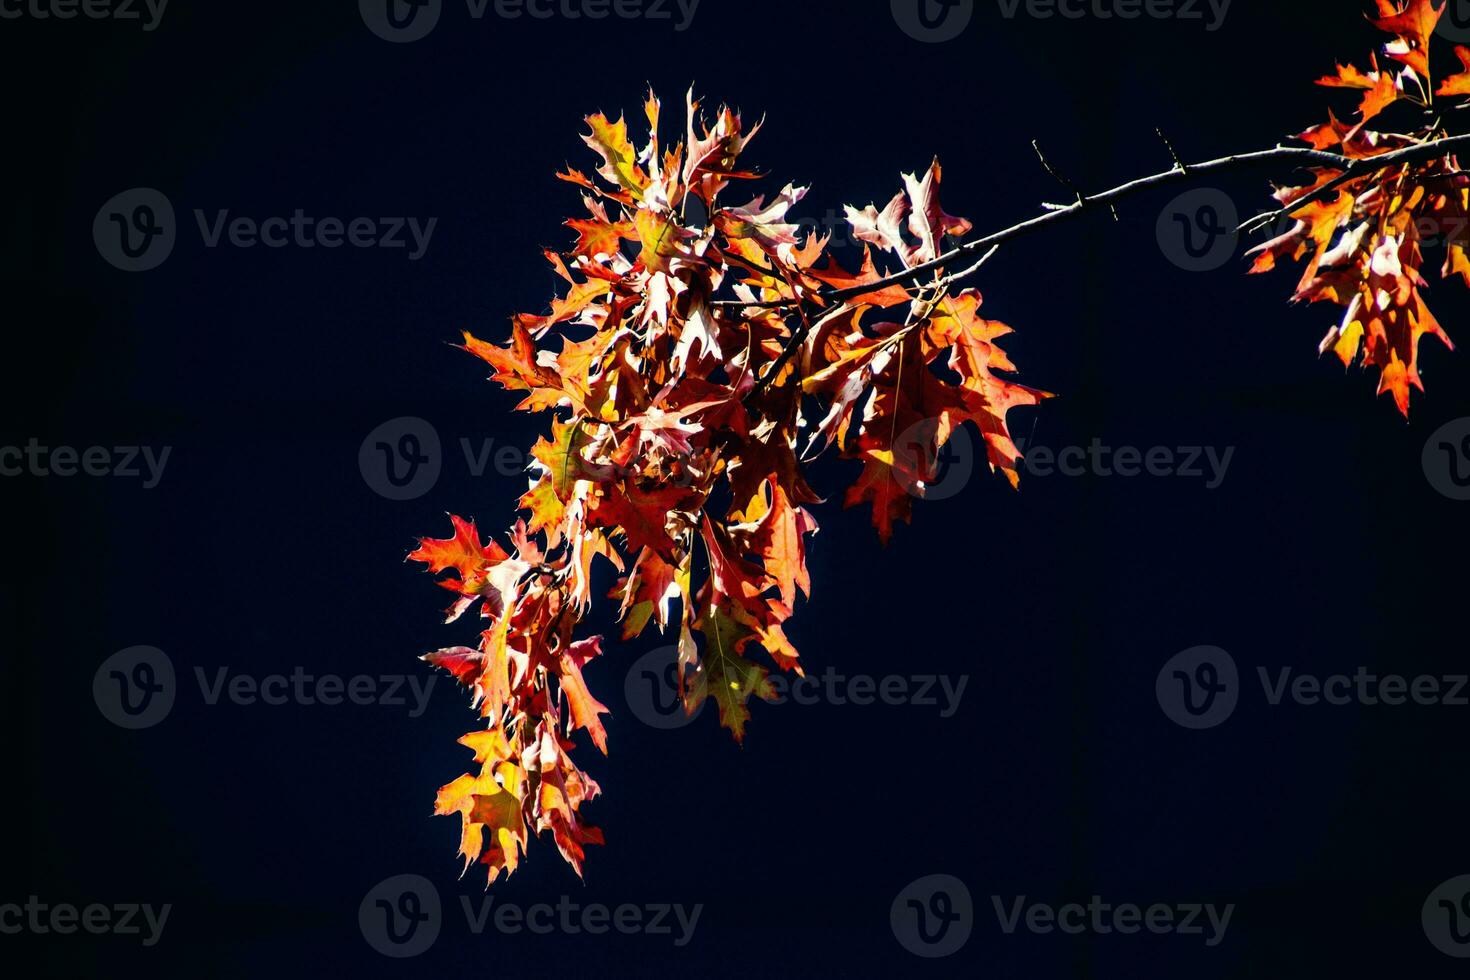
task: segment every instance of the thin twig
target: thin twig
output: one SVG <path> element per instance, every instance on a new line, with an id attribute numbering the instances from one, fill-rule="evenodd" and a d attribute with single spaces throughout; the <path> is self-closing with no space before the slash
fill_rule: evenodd
<path id="1" fill-rule="evenodd" d="M 916 305 L 902 329 L 879 344 L 875 350 L 880 350 L 896 342 L 901 342 L 903 337 L 925 322 L 942 300 L 946 298 L 949 288 L 953 283 L 974 273 L 994 256 L 1001 246 L 993 246 L 980 260 L 968 268 L 938 280 L 925 290 L 932 290 L 932 294 L 920 313 Z"/>
<path id="2" fill-rule="evenodd" d="M 945 289 L 955 282 L 968 277 L 985 265 L 998 251 L 1001 246 L 995 245 L 973 264 L 962 271 L 947 276 L 935 284 L 936 288 Z"/>
<path id="3" fill-rule="evenodd" d="M 1405 148 L 1370 158 L 1355 159 L 1316 149 L 1278 146 L 1270 149 L 1225 157 L 1136 179 L 1067 206 L 1050 210 L 997 232 L 968 242 L 932 260 L 870 282 L 816 294 L 823 302 L 838 303 L 894 285 L 906 285 L 930 271 L 952 264 L 959 259 L 1034 233 L 1052 225 L 1074 219 L 1100 204 L 1112 204 L 1143 192 L 1187 181 L 1264 165 L 1319 166 L 1353 172 L 1357 176 L 1404 163 L 1418 162 L 1470 148 L 1470 135 L 1462 135 Z M 778 308 L 793 305 L 793 299 L 749 303 L 737 300 L 716 302 L 719 306 L 746 308 Z"/>
<path id="4" fill-rule="evenodd" d="M 1046 157 L 1037 140 L 1033 140 L 1032 145 L 1046 171 L 1076 197 L 1077 203 L 1086 208 L 1088 199 L 1071 180 L 1067 178 L 1054 168 Z M 1109 204 L 1110 210 L 1115 221 L 1119 220 L 1116 208 Z M 1057 208 L 1044 203 L 1043 207 Z"/>
<path id="5" fill-rule="evenodd" d="M 1032 146 L 1045 170 L 1065 188 L 1073 194 L 1079 204 L 1085 204 L 1086 198 L 1078 188 L 1072 182 L 1053 167 L 1046 157 L 1037 140 L 1032 140 Z"/>
<path id="6" fill-rule="evenodd" d="M 1323 200 L 1342 186 L 1366 175 L 1385 169 L 1396 164 L 1390 158 L 1398 157 L 1405 151 L 1401 150 L 1376 156 L 1356 159 L 1346 167 L 1343 173 L 1315 190 L 1280 208 L 1259 214 L 1240 225 L 1236 234 L 1248 234 L 1294 214 L 1311 204 Z M 1443 147 L 1466 137 L 1456 137 L 1450 139 L 1431 141 L 1406 149 L 1417 150 L 1427 147 L 1433 147 L 1435 152 L 1428 154 L 1428 158 L 1449 154 Z M 1416 162 L 1401 159 L 1397 162 Z"/>
<path id="7" fill-rule="evenodd" d="M 1161 128 L 1156 128 L 1156 133 L 1164 144 L 1175 164 L 1178 171 L 1182 174 L 1187 175 L 1189 171 L 1188 167 L 1183 161 L 1168 138 L 1164 133 Z"/>
<path id="8" fill-rule="evenodd" d="M 814 322 L 803 315 L 801 325 L 795 330 L 778 357 L 764 374 L 756 379 L 756 383 L 742 401 L 747 404 L 760 395 L 779 374 L 801 346 L 812 330 L 823 325 L 829 320 L 841 315 L 846 310 L 840 306 L 827 311 Z"/>

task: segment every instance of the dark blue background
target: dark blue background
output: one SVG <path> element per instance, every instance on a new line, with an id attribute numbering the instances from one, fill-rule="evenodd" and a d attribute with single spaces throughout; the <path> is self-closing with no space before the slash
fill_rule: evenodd
<path id="1" fill-rule="evenodd" d="M 802 214 L 889 198 L 901 172 L 943 160 L 948 211 L 1000 228 L 1065 195 L 1037 164 L 1029 141 L 1089 190 L 1170 165 L 1155 125 L 1190 159 L 1261 147 L 1322 118 L 1330 97 L 1309 82 L 1378 42 L 1353 3 L 1235 2 L 1222 31 L 1171 21 L 1006 21 L 985 1 L 961 40 L 921 45 L 899 31 L 886 5 L 704 0 L 689 32 L 646 21 L 473 21 L 452 1 L 437 32 L 419 44 L 389 45 L 367 32 L 352 2 L 276 5 L 174 0 L 156 33 L 117 23 L 3 21 L 8 176 L 2 444 L 171 445 L 174 455 L 157 490 L 117 480 L 6 480 L 3 687 L 10 773 L 0 901 L 174 903 L 158 947 L 116 937 L 0 937 L 0 957 L 39 954 L 51 976 L 364 976 L 970 976 L 1456 975 L 1420 931 L 1419 906 L 1435 884 L 1470 870 L 1463 768 L 1467 708 L 1268 708 L 1253 681 L 1256 665 L 1349 674 L 1360 665 L 1412 675 L 1464 670 L 1466 510 L 1428 486 L 1419 459 L 1429 433 L 1470 411 L 1470 361 L 1426 343 L 1427 394 L 1406 425 L 1368 377 L 1314 356 L 1333 311 L 1287 307 L 1295 275 L 1187 274 L 1160 253 L 1153 225 L 1171 190 L 1004 250 L 980 279 L 988 313 L 1018 328 L 1008 347 L 1027 382 L 1062 395 L 1014 424 L 1041 444 L 1237 447 L 1223 487 L 1182 479 L 1030 479 L 1018 495 L 994 478 L 926 506 L 881 549 L 863 513 L 838 507 L 850 465 L 818 468 L 822 527 L 809 556 L 815 588 L 790 630 L 813 672 L 970 675 L 958 715 L 910 706 L 758 706 L 743 749 L 707 718 L 671 734 L 639 725 L 621 699 L 625 665 L 659 640 L 613 645 L 587 676 L 611 708 L 609 758 L 580 753 L 606 794 L 588 810 L 610 842 L 591 851 L 584 886 L 543 839 L 497 896 L 512 902 L 704 903 L 696 940 L 683 950 L 658 937 L 468 935 L 457 897 L 482 895 L 480 872 L 457 881 L 457 821 L 430 816 L 435 788 L 464 771 L 473 714 L 443 680 L 423 717 L 381 707 L 207 707 L 190 691 L 158 728 L 126 733 L 103 720 L 89 696 L 94 670 L 119 648 L 155 644 L 181 672 L 428 673 L 416 655 L 467 636 L 437 623 L 446 596 L 403 558 L 416 535 L 445 533 L 450 510 L 497 532 L 511 521 L 522 477 L 472 478 L 454 457 L 434 492 L 409 503 L 386 502 L 363 483 L 356 452 L 370 429 L 399 415 L 431 419 L 451 449 L 460 436 L 528 449 L 540 428 L 452 342 L 464 327 L 500 341 L 513 311 L 541 309 L 556 287 L 538 247 L 564 245 L 577 194 L 551 177 L 565 163 L 588 169 L 581 116 L 637 108 L 650 81 L 676 121 L 685 88 L 769 117 L 748 158 L 774 177 L 814 184 Z M 1177 936 L 1004 936 L 988 896 L 1084 901 L 1095 892 L 1110 901 L 1237 904 L 1224 944 Z M 400 250 L 203 249 L 191 218 L 194 207 L 249 215 L 438 216 L 428 256 L 411 264 Z M 1158 710 L 1153 678 L 1174 652 L 1208 642 L 1230 650 L 1252 683 L 1237 715 L 1218 730 L 1186 733 Z M 379 957 L 360 937 L 356 907 L 375 882 L 408 871 L 436 882 L 451 918 L 433 951 L 405 964 Z M 181 244 L 160 270 L 128 276 L 98 258 L 90 224 L 104 200 L 135 185 L 162 189 L 180 210 Z M 907 882 L 933 872 L 960 876 L 976 898 L 976 931 L 961 954 L 931 963 L 906 954 L 889 931 L 889 903 Z M 1470 340 L 1464 291 L 1435 281 L 1431 301 L 1453 337 Z M 1248 213 L 1268 203 L 1264 173 L 1218 182 Z"/>

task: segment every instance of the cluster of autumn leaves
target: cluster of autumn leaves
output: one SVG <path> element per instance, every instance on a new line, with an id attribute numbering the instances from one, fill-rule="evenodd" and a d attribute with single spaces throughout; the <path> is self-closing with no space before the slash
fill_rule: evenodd
<path id="1" fill-rule="evenodd" d="M 1408 416 L 1411 386 L 1423 391 L 1419 357 L 1420 339 L 1427 334 L 1453 346 L 1424 300 L 1424 244 L 1444 244 L 1443 277 L 1459 275 L 1470 285 L 1466 232 L 1470 230 L 1470 178 L 1461 173 L 1455 157 L 1446 155 L 1422 162 L 1397 165 L 1346 179 L 1344 169 L 1312 167 L 1308 184 L 1277 188 L 1276 197 L 1285 207 L 1315 196 L 1296 212 L 1292 230 L 1257 249 L 1253 272 L 1269 271 L 1282 259 L 1304 260 L 1306 266 L 1293 299 L 1302 302 L 1328 301 L 1345 308 L 1340 321 L 1324 338 L 1320 350 L 1333 352 L 1347 367 L 1357 362 L 1379 370 L 1379 394 L 1390 393 L 1402 414 Z M 1429 0 L 1376 0 L 1379 14 L 1372 24 L 1394 37 L 1384 48 L 1385 65 L 1372 55 L 1367 72 L 1348 64 L 1318 82 L 1323 86 L 1361 91 L 1361 101 L 1346 122 L 1334 115 L 1296 137 L 1315 148 L 1358 161 L 1446 137 L 1444 121 L 1465 110 L 1464 96 L 1470 95 L 1470 48 L 1455 47 L 1463 70 L 1434 85 L 1431 43 L 1444 8 Z"/>
<path id="2" fill-rule="evenodd" d="M 549 434 L 534 447 L 534 476 L 505 549 L 457 517 L 448 540 L 424 539 L 414 554 L 454 596 L 449 621 L 473 612 L 483 624 L 478 646 L 445 648 L 425 658 L 469 687 L 486 727 L 462 738 L 477 768 L 440 789 L 436 812 L 461 815 L 464 864 L 484 863 L 491 878 L 516 867 L 531 835 L 549 831 L 565 859 L 580 873 L 586 845 L 603 841 L 580 811 L 600 788 L 570 757 L 578 729 L 606 752 L 605 706 L 589 692 L 582 670 L 601 653 L 601 638 L 577 639 L 577 627 L 592 605 L 596 565 L 612 568 L 624 640 L 654 624 L 677 643 L 680 692 L 690 712 L 711 698 L 737 740 L 743 736 L 750 698 L 771 696 L 770 667 L 801 673 L 799 654 L 783 630 L 799 593 L 811 594 L 804 548 L 818 525 L 805 507 L 820 501 L 802 474 L 807 460 L 829 450 L 863 465 L 844 502 L 868 507 L 884 541 L 936 474 L 941 450 L 959 426 L 974 422 L 992 468 L 1016 484 L 1019 454 L 1006 425 L 1010 408 L 1037 404 L 1047 393 L 1017 384 L 1000 342 L 1010 328 L 980 316 L 981 294 L 954 284 L 971 270 L 934 263 L 971 225 L 940 207 L 941 167 L 910 177 L 885 207 L 847 208 L 848 224 L 862 246 L 856 272 L 841 267 L 823 236 L 801 235 L 787 214 L 807 190 L 788 184 L 772 197 L 727 204 L 733 188 L 755 177 L 739 160 L 757 130 L 723 107 L 706 126 L 697 103 L 686 99 L 682 138 L 666 149 L 660 142 L 660 103 L 651 93 L 644 107 L 649 136 L 635 148 L 625 123 L 594 114 L 584 140 L 600 160 L 593 177 L 572 168 L 557 176 L 579 187 L 587 216 L 566 222 L 578 239 L 568 252 L 545 255 L 566 286 L 547 314 L 517 314 L 505 348 L 465 335 L 465 348 L 490 365 L 492 379 L 522 396 L 519 409 L 551 413 Z M 1309 184 L 1277 190 L 1284 205 L 1309 199 L 1292 231 L 1259 249 L 1255 272 L 1290 257 L 1308 262 L 1296 299 L 1336 301 L 1348 311 L 1324 344 L 1350 363 L 1360 352 L 1406 411 L 1409 384 L 1418 384 L 1417 340 L 1426 332 L 1446 339 L 1422 300 L 1421 218 L 1465 216 L 1470 190 L 1449 159 L 1342 179 L 1344 171 L 1318 167 Z M 1331 119 L 1300 138 L 1349 159 L 1378 155 L 1443 132 L 1421 116 L 1435 98 L 1470 94 L 1470 73 L 1432 87 L 1427 55 L 1438 12 L 1428 0 L 1377 0 L 1396 70 L 1343 68 L 1322 83 L 1365 91 L 1353 123 Z M 1368 124 L 1400 108 L 1417 108 L 1421 130 L 1409 135 L 1375 131 Z M 1451 243 L 1445 271 L 1470 276 L 1464 245 Z M 925 267 L 898 283 L 887 272 Z"/>
<path id="3" fill-rule="evenodd" d="M 906 269 L 939 257 L 945 239 L 970 229 L 939 206 L 940 167 L 914 178 L 883 208 L 849 209 L 854 234 L 864 243 L 858 271 L 849 273 L 830 256 L 826 237 L 802 237 L 787 215 L 806 190 L 788 185 L 773 197 L 727 205 L 732 186 L 756 177 L 738 163 L 755 130 L 724 108 L 704 127 L 692 97 L 685 106 L 686 137 L 667 150 L 659 142 L 660 103 L 651 94 L 645 106 L 648 140 L 635 149 L 624 122 L 592 115 L 585 140 L 601 160 L 594 177 L 572 169 L 558 176 L 580 187 L 587 216 L 567 222 L 578 238 L 567 254 L 545 253 L 566 287 L 547 315 L 517 315 L 506 348 L 466 335 L 465 348 L 489 364 L 494 381 L 522 395 L 520 409 L 551 412 L 550 433 L 533 448 L 535 479 L 519 503 L 528 516 L 511 530 L 509 552 L 458 517 L 449 540 L 424 540 L 413 554 L 454 594 L 450 621 L 476 610 L 484 626 L 478 646 L 443 649 L 426 657 L 468 686 L 487 727 L 464 738 L 478 768 L 440 789 L 437 812 L 462 816 L 462 857 L 488 865 L 491 876 L 515 867 L 531 833 L 550 831 L 564 857 L 580 871 L 585 845 L 602 841 L 580 812 L 599 787 L 571 758 L 572 734 L 581 729 L 605 752 L 604 707 L 588 690 L 582 669 L 601 652 L 599 639 L 577 639 L 577 626 L 592 604 L 594 566 L 601 559 L 620 576 L 614 589 L 626 640 L 654 624 L 677 642 L 681 694 L 689 711 L 712 698 L 727 729 L 742 737 L 751 697 L 771 696 L 770 667 L 800 672 L 799 653 L 782 630 L 800 593 L 810 593 L 804 548 L 818 525 L 805 507 L 820 500 L 803 477 L 804 460 L 828 448 L 864 463 L 847 503 L 869 505 L 884 539 L 937 468 L 940 448 L 965 420 L 978 423 L 994 465 L 1015 481 L 1019 454 L 1006 429 L 1006 412 L 1043 396 L 995 373 L 1014 369 L 996 342 L 1009 328 L 980 317 L 977 291 L 954 291 L 938 269 L 910 288 L 890 284 L 838 304 L 825 294 L 879 282 L 874 250 Z"/>

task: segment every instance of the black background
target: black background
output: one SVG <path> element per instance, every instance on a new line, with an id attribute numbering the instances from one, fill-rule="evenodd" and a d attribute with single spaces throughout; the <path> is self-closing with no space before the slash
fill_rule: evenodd
<path id="1" fill-rule="evenodd" d="M 457 896 L 481 897 L 483 874 L 457 879 L 457 820 L 431 817 L 434 789 L 465 770 L 474 714 L 442 678 L 422 718 L 392 707 L 204 705 L 191 671 L 429 675 L 416 656 L 470 635 L 438 623 L 445 595 L 403 558 L 417 535 L 445 536 L 449 511 L 508 527 L 522 476 L 472 477 L 453 451 L 460 437 L 529 449 L 539 430 L 454 342 L 465 327 L 499 342 L 513 311 L 542 309 L 556 286 L 538 248 L 565 244 L 578 199 L 552 172 L 592 164 L 579 138 L 585 113 L 637 111 L 647 81 L 677 122 L 685 88 L 768 119 L 746 159 L 774 176 L 815 185 L 799 215 L 890 198 L 901 172 L 944 161 L 946 209 L 997 229 L 1065 196 L 1029 148 L 1036 137 L 1060 171 L 1091 190 L 1170 165 L 1156 125 L 1191 159 L 1265 147 L 1343 107 L 1310 81 L 1380 41 L 1355 3 L 1235 1 L 1220 31 L 1181 21 L 1006 20 L 986 1 L 961 39 L 923 45 L 900 31 L 886 4 L 705 0 L 685 33 L 666 22 L 472 19 L 452 0 L 437 31 L 418 44 L 390 45 L 368 32 L 352 2 L 282 5 L 174 0 L 156 32 L 112 22 L 0 21 L 6 96 L 5 364 L 0 444 L 169 445 L 173 459 L 156 490 L 125 479 L 5 479 L 8 583 L 0 596 L 9 769 L 0 901 L 173 903 L 164 939 L 151 950 L 126 937 L 0 936 L 0 957 L 41 956 L 41 975 L 285 976 L 356 975 L 1027 976 L 1455 975 L 1418 923 L 1429 890 L 1469 869 L 1464 707 L 1268 707 L 1254 668 L 1444 674 L 1463 670 L 1465 507 L 1433 491 L 1419 460 L 1430 432 L 1470 411 L 1470 360 L 1425 343 L 1426 384 L 1406 425 L 1370 377 L 1314 355 L 1333 310 L 1286 305 L 1296 274 L 1186 273 L 1166 259 L 1154 233 L 1169 190 L 1003 250 L 981 278 L 988 313 L 1017 327 L 1008 349 L 1026 381 L 1062 396 L 1012 423 L 1039 444 L 1236 447 L 1226 481 L 1034 477 L 1018 492 L 980 475 L 956 498 L 924 505 L 883 550 L 862 511 L 839 508 L 850 464 L 819 466 L 813 596 L 790 629 L 813 673 L 969 675 L 957 715 L 917 706 L 758 706 L 743 749 L 706 717 L 676 733 L 643 727 L 622 701 L 625 666 L 660 639 L 611 645 L 588 679 L 611 709 L 609 757 L 580 752 L 605 794 L 587 811 L 609 842 L 590 851 L 585 886 L 542 839 L 496 900 L 704 904 L 694 942 L 679 950 L 665 936 L 469 935 Z M 302 208 L 314 216 L 438 216 L 428 255 L 411 263 L 402 251 L 203 248 L 191 210 L 269 217 Z M 989 896 L 1061 902 L 1098 894 L 1108 901 L 1235 903 L 1226 941 L 1207 949 L 1201 936 L 1004 935 Z M 1236 716 L 1211 731 L 1185 732 L 1158 709 L 1154 677 L 1173 653 L 1206 642 L 1231 651 L 1247 682 Z M 114 728 L 91 701 L 92 674 L 111 653 L 141 643 L 167 650 L 184 684 L 171 717 L 141 733 Z M 424 874 L 443 894 L 449 918 L 433 950 L 406 963 L 380 957 L 359 934 L 357 904 L 384 877 Z M 132 186 L 158 187 L 179 211 L 179 247 L 158 270 L 126 275 L 99 258 L 90 227 L 104 200 Z M 366 433 L 399 415 L 432 420 L 451 453 L 436 489 L 413 502 L 388 502 L 365 484 L 356 456 Z M 956 874 L 975 896 L 975 932 L 960 954 L 930 962 L 904 952 L 889 927 L 889 902 L 915 877 Z M 1435 280 L 1430 299 L 1452 336 L 1470 340 L 1464 290 Z M 1264 173 L 1217 181 L 1248 215 L 1269 203 Z"/>

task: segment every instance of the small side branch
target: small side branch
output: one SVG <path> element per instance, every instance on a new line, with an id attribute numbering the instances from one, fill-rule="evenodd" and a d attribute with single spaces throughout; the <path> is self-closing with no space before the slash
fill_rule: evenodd
<path id="1" fill-rule="evenodd" d="M 1086 198 L 1071 181 L 1057 171 L 1047 159 L 1037 140 L 1032 140 L 1032 146 L 1045 170 L 1066 189 L 1072 193 L 1079 204 L 1085 204 Z"/>
<path id="2" fill-rule="evenodd" d="M 892 285 L 910 285 L 928 273 L 984 253 L 995 246 L 1036 233 L 1055 224 L 1070 221 L 1099 206 L 1110 206 L 1141 193 L 1186 182 L 1261 167 L 1322 167 L 1342 170 L 1343 174 L 1313 194 L 1328 194 L 1347 181 L 1398 165 L 1419 162 L 1470 150 L 1470 135 L 1461 135 L 1408 147 L 1369 158 L 1352 158 L 1322 150 L 1281 146 L 1187 165 L 1177 158 L 1174 169 L 1136 179 L 1091 196 L 1082 196 L 1069 206 L 1049 205 L 1042 213 L 1004 229 L 966 243 L 929 261 L 868 283 L 820 293 L 822 301 L 837 304 Z M 1240 230 L 1251 230 L 1312 203 L 1310 194 L 1285 209 L 1249 220 Z M 799 301 L 789 299 L 750 303 L 737 300 L 720 300 L 714 305 L 741 308 L 782 308 L 794 305 Z"/>
<path id="3" fill-rule="evenodd" d="M 1073 194 L 1078 204 L 1083 207 L 1087 207 L 1088 199 L 1077 187 L 1072 181 L 1064 176 L 1052 166 L 1046 157 L 1037 140 L 1033 140 L 1032 145 L 1044 169 L 1066 189 Z M 1110 210 L 1115 221 L 1119 220 L 1116 209 L 1110 205 Z M 1049 205 L 1042 205 L 1050 210 L 1059 210 L 1061 206 Z"/>
<path id="4" fill-rule="evenodd" d="M 1164 133 L 1161 128 L 1156 128 L 1156 133 L 1160 138 L 1175 164 L 1175 169 L 1184 175 L 1188 174 L 1189 168 L 1183 161 L 1168 138 Z"/>
<path id="5" fill-rule="evenodd" d="M 905 285 L 929 272 L 990 248 L 1037 232 L 1052 225 L 1072 220 L 1097 205 L 1111 205 L 1143 192 L 1204 177 L 1234 172 L 1254 167 L 1283 165 L 1327 167 L 1351 172 L 1354 177 L 1399 165 L 1432 159 L 1470 149 L 1470 135 L 1463 135 L 1405 148 L 1370 158 L 1357 159 L 1310 148 L 1282 147 L 1231 156 L 1179 168 L 1133 180 L 1068 206 L 1049 211 L 982 238 L 973 240 L 930 261 L 866 284 L 823 293 L 823 300 L 839 303 L 890 285 Z"/>

